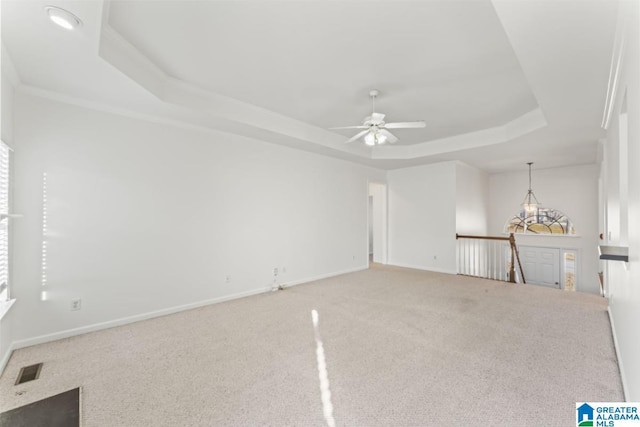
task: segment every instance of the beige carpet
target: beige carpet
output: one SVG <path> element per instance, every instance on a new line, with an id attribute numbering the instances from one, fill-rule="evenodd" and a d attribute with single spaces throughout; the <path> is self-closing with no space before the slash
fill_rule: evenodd
<path id="1" fill-rule="evenodd" d="M 621 387 L 604 298 L 549 289 L 398 268 L 377 266 L 372 269 L 269 293 L 15 351 L 0 381 L 0 410 L 4 411 L 78 386 L 82 387 L 83 426 L 315 426 L 330 425 L 347 426 L 451 426 L 474 425 L 515 426 L 575 426 L 575 401 L 622 401 Z M 44 361 L 40 379 L 20 386 L 13 386 L 19 367 Z M 312 309 L 318 312 L 316 328 L 312 320 Z"/>

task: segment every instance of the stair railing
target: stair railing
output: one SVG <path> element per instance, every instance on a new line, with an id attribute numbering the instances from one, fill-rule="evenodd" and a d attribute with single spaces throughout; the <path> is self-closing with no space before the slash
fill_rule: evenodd
<path id="1" fill-rule="evenodd" d="M 507 237 L 482 236 L 464 235 L 456 234 L 457 246 L 457 274 L 506 281 L 513 283 L 518 282 L 514 263 L 518 263 L 521 283 L 526 283 L 514 234 L 512 233 Z"/>

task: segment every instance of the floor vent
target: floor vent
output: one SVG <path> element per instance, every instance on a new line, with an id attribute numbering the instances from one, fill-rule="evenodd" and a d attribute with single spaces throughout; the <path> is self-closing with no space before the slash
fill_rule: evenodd
<path id="1" fill-rule="evenodd" d="M 17 379 L 15 385 L 22 384 L 26 382 L 38 379 L 43 363 L 38 363 L 38 364 L 27 366 L 21 368 Z"/>

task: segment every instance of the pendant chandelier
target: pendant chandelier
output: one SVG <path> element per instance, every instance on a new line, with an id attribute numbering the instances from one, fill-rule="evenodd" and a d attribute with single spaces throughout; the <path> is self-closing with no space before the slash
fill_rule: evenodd
<path id="1" fill-rule="evenodd" d="M 534 162 L 528 162 L 529 172 L 529 187 L 526 195 L 522 204 L 523 208 L 527 214 L 527 216 L 534 214 L 540 205 L 540 204 L 532 190 L 531 181 L 531 167 Z"/>

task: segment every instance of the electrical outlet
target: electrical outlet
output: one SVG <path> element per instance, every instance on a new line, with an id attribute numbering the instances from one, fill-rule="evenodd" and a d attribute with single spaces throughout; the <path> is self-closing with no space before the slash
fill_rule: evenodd
<path id="1" fill-rule="evenodd" d="M 227 275 L 225 279 L 225 283 L 227 283 L 227 284 L 231 282 L 231 276 L 229 275 Z"/>
<path id="2" fill-rule="evenodd" d="M 76 299 L 72 299 L 70 303 L 70 310 L 72 311 L 76 311 L 81 309 L 82 301 L 80 298 L 74 298 Z"/>
<path id="3" fill-rule="evenodd" d="M 278 269 L 277 267 L 273 269 L 273 275 L 276 276 L 278 275 Z"/>

